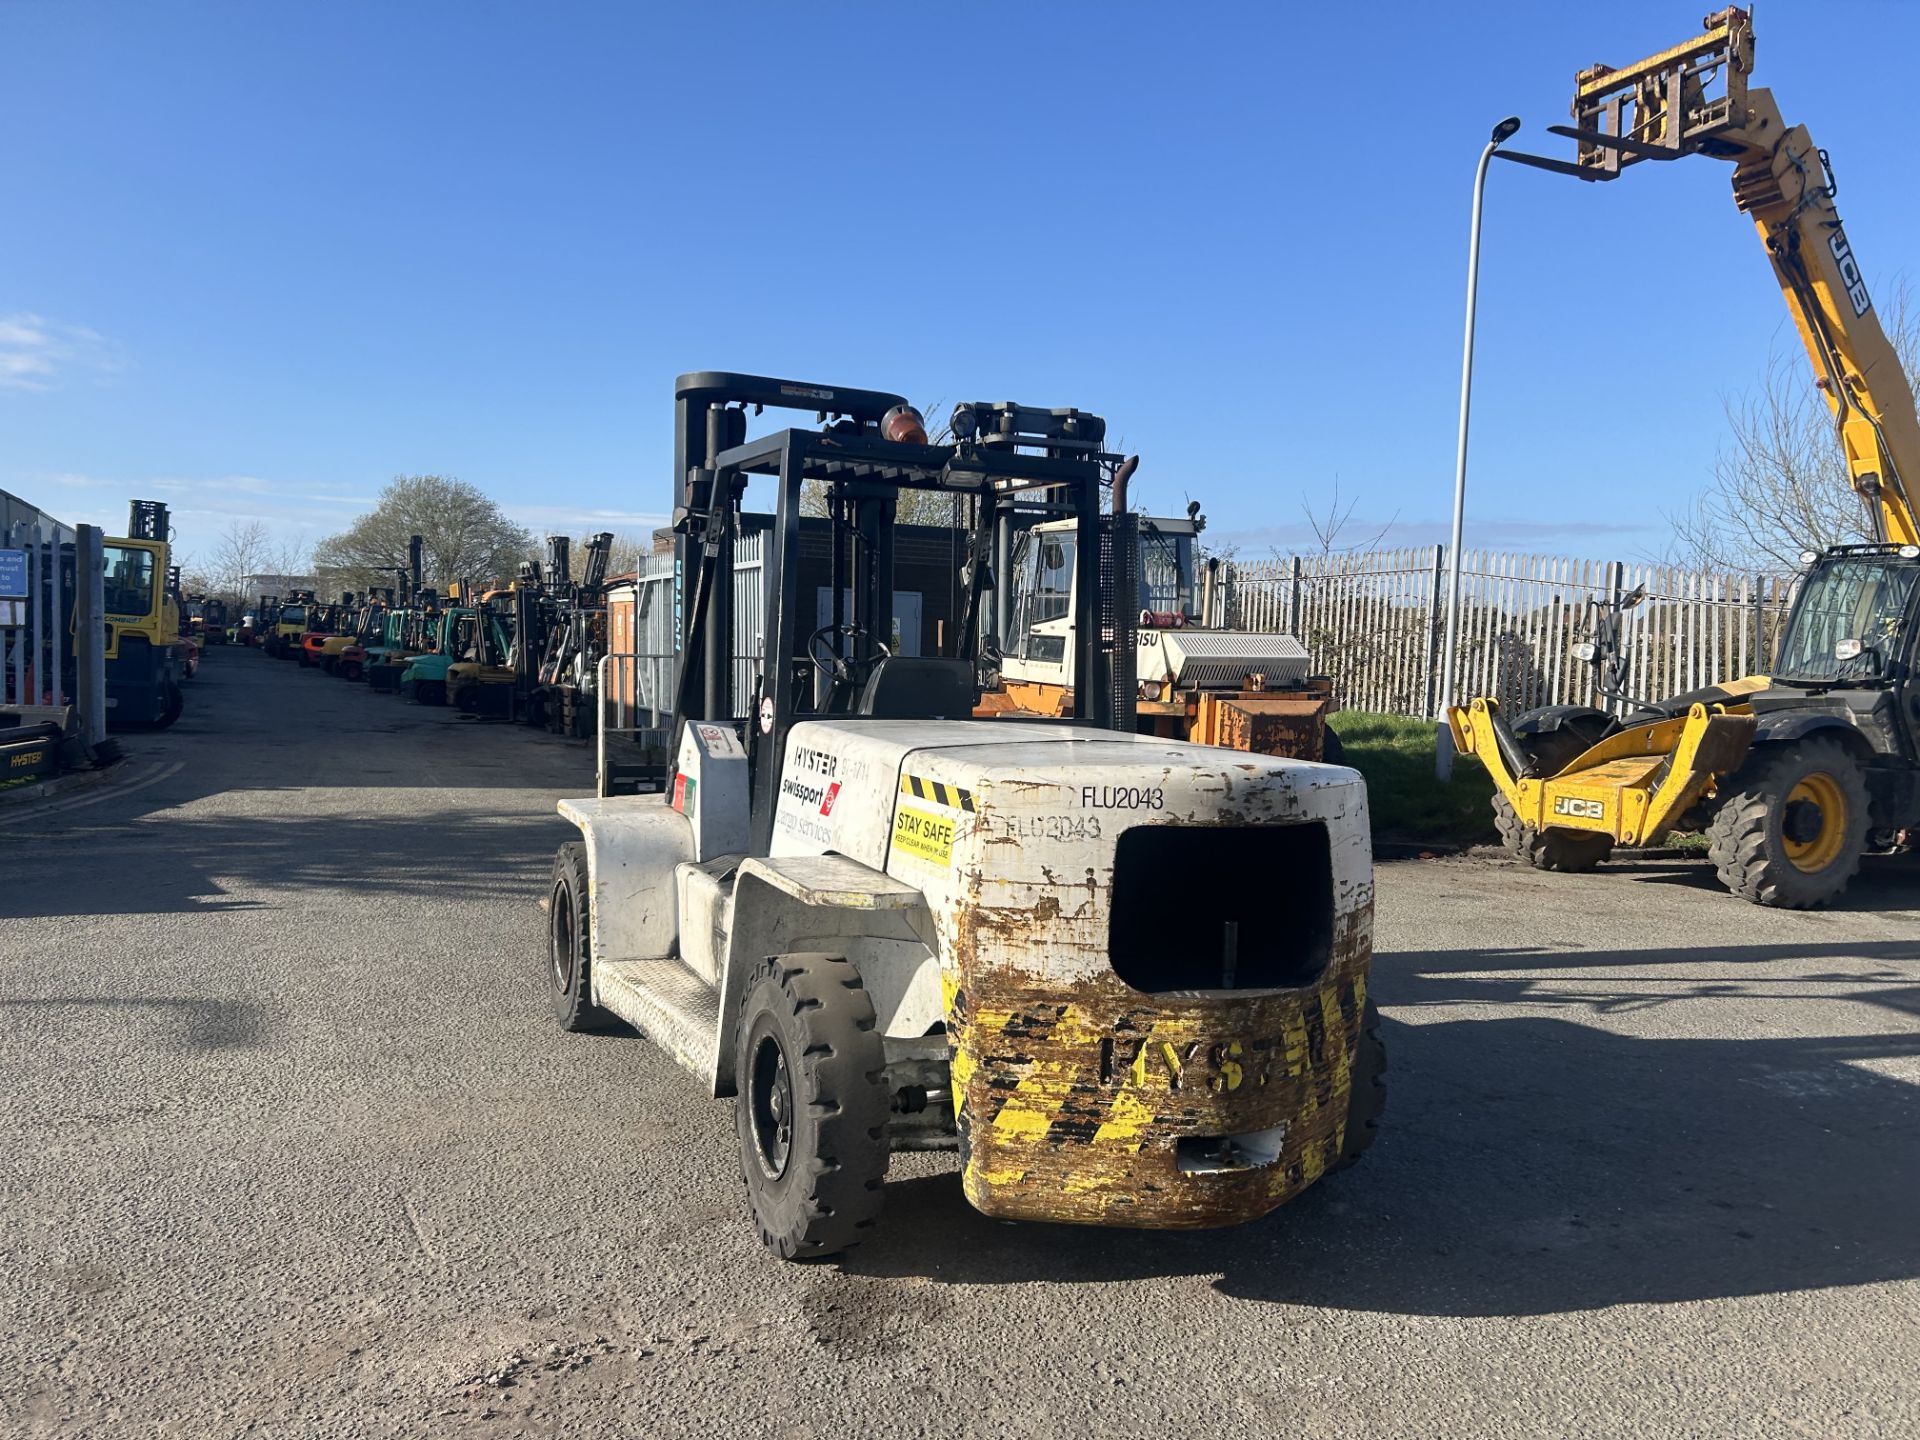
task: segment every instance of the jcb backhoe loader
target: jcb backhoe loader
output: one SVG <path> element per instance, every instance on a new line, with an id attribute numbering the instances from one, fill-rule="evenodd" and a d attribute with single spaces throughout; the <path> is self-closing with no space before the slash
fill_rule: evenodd
<path id="1" fill-rule="evenodd" d="M 1155 1228 L 1222 1226 L 1260 1217 L 1362 1152 L 1380 1112 L 1382 1059 L 1367 991 L 1373 893 L 1365 788 L 1355 771 L 1138 735 L 1132 713 L 1133 616 L 1102 603 L 1133 564 L 1134 516 L 1101 514 L 1104 422 L 1083 411 L 988 405 L 977 436 L 937 446 L 899 395 L 707 372 L 677 382 L 675 530 L 685 580 L 671 767 L 662 794 L 604 795 L 559 804 L 582 834 L 555 857 L 545 969 L 555 1016 L 570 1031 L 625 1019 L 734 1106 L 740 1165 L 762 1242 L 786 1259 L 833 1254 L 872 1232 L 892 1150 L 958 1149 L 966 1198 L 994 1217 Z M 985 567 L 970 566 L 964 612 L 944 656 L 893 655 L 882 639 L 895 612 L 892 522 L 901 491 L 957 495 L 987 537 L 1002 507 L 1065 518 L 1101 573 L 1074 598 L 1079 676 L 1072 713 L 1058 720 L 975 719 Z M 773 487 L 774 523 L 764 537 L 764 615 L 735 619 L 732 555 L 749 478 Z M 827 491 L 838 615 L 823 625 L 799 587 L 801 495 L 809 482 Z M 818 411 L 821 425 L 747 437 L 750 408 Z M 582 1137 L 619 1122 L 582 1113 Z"/>
<path id="2" fill-rule="evenodd" d="M 1640 161 L 1669 161 L 1695 153 L 1732 162 L 1734 202 L 1752 218 L 1831 411 L 1852 481 L 1877 540 L 1811 553 L 1769 675 L 1753 675 L 1649 705 L 1610 695 L 1631 708 L 1623 720 L 1589 707 L 1551 706 L 1508 721 L 1488 698 L 1448 712 L 1455 743 L 1481 758 L 1496 782 L 1495 817 L 1507 846 L 1531 865 L 1556 870 L 1589 870 L 1619 845 L 1650 845 L 1677 827 L 1705 826 L 1719 877 L 1734 894 L 1763 905 L 1805 908 L 1835 899 L 1857 871 L 1863 852 L 1903 845 L 1920 821 L 1920 684 L 1913 678 L 1920 634 L 1920 535 L 1911 488 L 1920 481 L 1920 424 L 1909 379 L 1881 326 L 1836 206 L 1832 164 L 1801 127 L 1787 127 L 1769 90 L 1749 89 L 1754 37 L 1748 12 L 1732 7 L 1707 17 L 1704 34 L 1622 70 L 1598 65 L 1577 76 L 1572 125 L 1553 128 L 1578 142 L 1574 162 L 1498 151 L 1504 158 L 1592 181 L 1611 180 Z"/>

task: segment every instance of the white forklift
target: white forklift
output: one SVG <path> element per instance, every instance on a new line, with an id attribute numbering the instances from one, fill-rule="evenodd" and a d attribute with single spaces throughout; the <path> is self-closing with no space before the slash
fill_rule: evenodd
<path id="1" fill-rule="evenodd" d="M 681 376 L 676 388 L 676 526 L 685 582 L 672 765 L 660 793 L 562 801 L 582 837 L 561 847 L 553 873 L 548 971 L 554 1015 L 570 1031 L 625 1022 L 668 1051 L 714 1096 L 734 1099 L 742 1173 L 763 1243 L 786 1259 L 829 1255 L 860 1242 L 876 1222 L 892 1150 L 957 1148 L 969 1201 L 992 1217 L 1158 1228 L 1216 1227 L 1262 1216 L 1365 1149 L 1381 1111 L 1383 1057 L 1367 989 L 1373 890 L 1365 786 L 1353 770 L 1138 735 L 1133 715 L 1134 518 L 1101 513 L 1102 486 L 1116 466 L 1097 415 L 1010 405 L 961 406 L 952 445 L 929 445 L 922 420 L 900 396 L 716 372 Z M 997 521 L 1006 510 L 1072 521 L 1080 554 L 1098 557 L 1099 583 L 1076 588 L 1074 710 L 1060 719 L 974 718 L 983 659 L 998 649 L 979 629 Z M 971 519 L 965 614 L 941 656 L 892 655 L 892 515 L 905 488 L 959 494 Z M 775 480 L 760 653 L 736 666 L 731 554 L 748 476 Z M 797 598 L 800 498 L 805 481 L 824 485 L 833 522 L 835 615 L 816 629 Z M 746 439 L 749 407 L 817 411 L 820 426 Z M 749 694 L 734 694 L 736 672 L 757 672 Z"/>

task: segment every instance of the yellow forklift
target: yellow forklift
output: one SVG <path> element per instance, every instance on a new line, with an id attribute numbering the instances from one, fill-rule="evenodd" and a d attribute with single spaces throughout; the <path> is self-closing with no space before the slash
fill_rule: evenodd
<path id="1" fill-rule="evenodd" d="M 1503 158 L 1588 181 L 1612 181 L 1634 165 L 1700 155 L 1732 164 L 1734 204 L 1752 219 L 1828 407 L 1874 541 L 1805 554 L 1805 570 L 1768 674 L 1750 675 L 1664 700 L 1637 699 L 1621 690 L 1617 645 L 1625 596 L 1592 649 L 1606 698 L 1624 713 L 1555 705 L 1509 720 L 1492 699 L 1478 698 L 1448 714 L 1455 744 L 1481 758 L 1496 783 L 1495 816 L 1508 849 L 1530 865 L 1553 870 L 1590 870 L 1620 846 L 1651 846 L 1673 829 L 1705 828 L 1718 877 L 1735 895 L 1769 907 L 1808 908 L 1840 896 L 1866 853 L 1906 847 L 1920 824 L 1920 533 L 1912 488 L 1920 482 L 1920 423 L 1908 377 L 1882 326 L 1837 209 L 1832 163 L 1801 126 L 1787 126 L 1770 91 L 1750 87 L 1755 43 L 1749 12 L 1731 6 L 1706 17 L 1703 34 L 1622 69 L 1599 64 L 1577 75 L 1572 125 L 1552 128 L 1577 142 L 1574 161 L 1499 151 Z"/>
<path id="2" fill-rule="evenodd" d="M 268 628 L 263 633 L 263 648 L 270 657 L 281 659 L 300 658 L 302 637 L 309 631 L 309 615 L 319 605 L 312 589 L 292 589 L 282 603 L 270 613 Z"/>
<path id="3" fill-rule="evenodd" d="M 109 728 L 164 728 L 173 724 L 183 711 L 180 606 L 170 588 L 174 574 L 170 559 L 170 513 L 164 502 L 135 500 L 130 505 L 129 536 L 104 540 L 106 653 L 105 676 Z"/>

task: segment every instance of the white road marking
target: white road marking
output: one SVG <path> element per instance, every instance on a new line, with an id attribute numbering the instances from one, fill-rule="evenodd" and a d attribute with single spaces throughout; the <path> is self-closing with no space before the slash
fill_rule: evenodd
<path id="1" fill-rule="evenodd" d="M 56 798 L 43 804 L 24 806 L 20 815 L 0 822 L 0 829 L 21 829 L 24 822 L 39 820 L 51 815 L 61 814 L 129 794 L 171 777 L 185 768 L 185 761 L 160 766 L 151 774 L 124 784 L 109 784 L 105 789 L 65 798 Z"/>

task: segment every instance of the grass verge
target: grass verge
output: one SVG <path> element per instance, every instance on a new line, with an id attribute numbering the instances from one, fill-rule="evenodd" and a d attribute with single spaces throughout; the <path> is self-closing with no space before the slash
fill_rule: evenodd
<path id="1" fill-rule="evenodd" d="M 1493 785 L 1483 766 L 1471 756 L 1456 756 L 1450 783 L 1436 780 L 1434 766 L 1437 725 L 1430 721 L 1362 711 L 1341 711 L 1328 721 L 1343 745 L 1345 762 L 1360 771 L 1367 781 L 1374 839 L 1397 843 L 1463 846 L 1497 841 L 1490 807 Z"/>

